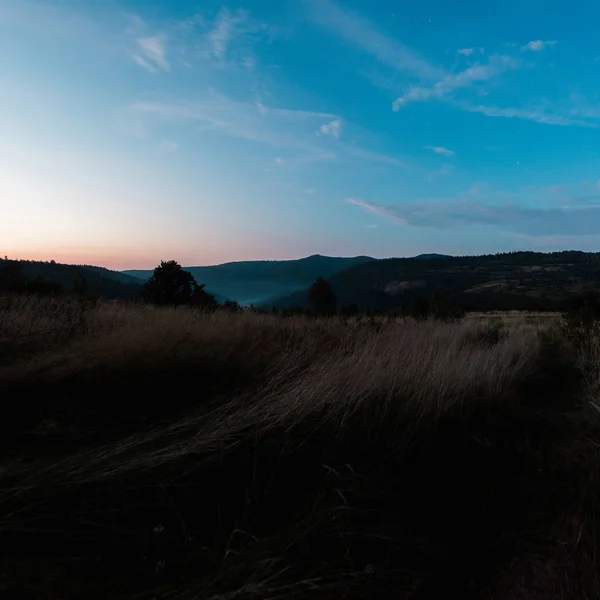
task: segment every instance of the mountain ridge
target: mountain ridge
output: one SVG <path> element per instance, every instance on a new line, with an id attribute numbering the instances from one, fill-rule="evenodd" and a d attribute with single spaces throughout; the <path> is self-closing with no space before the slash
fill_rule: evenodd
<path id="1" fill-rule="evenodd" d="M 501 310 L 524 309 L 556 309 L 564 299 L 587 288 L 600 286 L 600 253 L 573 251 L 553 252 L 555 253 L 514 252 L 475 256 L 424 256 L 382 259 L 349 268 L 331 277 L 329 281 L 338 300 L 338 307 L 354 305 L 363 310 L 392 310 L 409 305 L 417 295 L 430 296 L 435 293 L 443 295 L 450 301 L 461 304 L 471 310 L 494 308 Z M 308 307 L 308 294 L 306 289 L 277 299 L 264 307 L 282 309 Z"/>
<path id="2" fill-rule="evenodd" d="M 260 303 L 300 290 L 308 286 L 319 276 L 330 277 L 346 268 L 367 262 L 377 260 L 367 256 L 345 257 L 333 257 L 316 254 L 304 258 L 280 261 L 237 261 L 208 266 L 184 266 L 183 269 L 191 273 L 198 283 L 203 283 L 210 292 L 243 304 Z M 130 269 L 122 272 L 138 278 L 143 282 L 152 274 L 152 270 L 140 270 Z"/>

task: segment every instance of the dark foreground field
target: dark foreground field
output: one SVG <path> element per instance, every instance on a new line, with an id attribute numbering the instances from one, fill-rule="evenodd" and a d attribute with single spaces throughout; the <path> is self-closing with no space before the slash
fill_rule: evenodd
<path id="1" fill-rule="evenodd" d="M 349 598 L 541 600 L 600 598 L 600 412 L 600 334 L 554 323 L 515 318 L 503 328 L 480 319 L 459 323 L 342 321 L 173 310 L 111 304 L 90 304 L 74 299 L 0 299 L 0 392 L 3 410 L 0 422 L 0 595 L 4 598 L 61 599 L 334 599 Z"/>

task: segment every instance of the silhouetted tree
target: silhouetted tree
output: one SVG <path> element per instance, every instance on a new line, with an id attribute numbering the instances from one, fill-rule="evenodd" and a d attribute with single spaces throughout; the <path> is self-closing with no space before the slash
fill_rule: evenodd
<path id="1" fill-rule="evenodd" d="M 144 286 L 142 293 L 143 298 L 150 302 L 159 306 L 169 306 L 190 305 L 212 308 L 217 304 L 214 297 L 204 290 L 204 285 L 198 285 L 192 274 L 184 270 L 175 260 L 170 261 L 161 261 L 160 265 L 156 267 L 153 273 Z"/>
<path id="2" fill-rule="evenodd" d="M 226 300 L 221 306 L 222 309 L 229 312 L 239 312 L 243 309 L 242 308 L 239 303 L 233 300 Z"/>
<path id="3" fill-rule="evenodd" d="M 32 279 L 28 278 L 25 274 L 23 265 L 20 261 L 2 260 L 0 263 L 0 292 L 9 292 L 19 294 L 54 295 L 59 295 L 63 293 L 63 288 L 59 283 L 53 282 L 46 279 L 39 275 Z"/>
<path id="4" fill-rule="evenodd" d="M 337 300 L 329 283 L 322 277 L 318 277 L 309 290 L 309 301 L 313 308 L 316 314 L 324 316 L 330 316 L 336 313 Z"/>
<path id="5" fill-rule="evenodd" d="M 24 274 L 22 264 L 16 261 L 6 259 L 0 262 L 0 291 L 7 292 L 24 292 L 27 281 Z"/>
<path id="6" fill-rule="evenodd" d="M 194 288 L 191 296 L 190 305 L 201 308 L 212 310 L 220 306 L 214 296 L 205 290 L 205 284 L 197 284 L 194 278 Z"/>

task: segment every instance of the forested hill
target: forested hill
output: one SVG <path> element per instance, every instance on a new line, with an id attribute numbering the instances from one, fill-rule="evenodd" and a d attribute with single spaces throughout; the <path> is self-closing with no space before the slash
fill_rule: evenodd
<path id="1" fill-rule="evenodd" d="M 410 304 L 416 295 L 428 296 L 436 292 L 455 302 L 459 302 L 468 309 L 555 309 L 565 299 L 591 287 L 600 287 L 600 253 L 566 251 L 553 253 L 519 252 L 479 256 L 395 258 L 368 262 L 345 270 L 329 278 L 340 307 L 354 304 L 361 309 L 394 309 Z M 297 306 L 307 307 L 307 290 L 277 299 L 272 304 L 281 309 Z"/>
<path id="2" fill-rule="evenodd" d="M 375 260 L 367 256 L 348 257 L 334 257 L 315 255 L 296 260 L 232 262 L 213 266 L 188 266 L 183 268 L 192 274 L 198 283 L 203 283 L 212 294 L 245 303 L 264 303 L 281 296 L 305 289 L 319 276 L 330 277 L 350 267 Z M 127 270 L 125 274 L 132 275 L 145 281 L 152 274 L 152 270 Z"/>
<path id="3" fill-rule="evenodd" d="M 59 286 L 63 291 L 86 291 L 98 294 L 108 299 L 122 299 L 134 297 L 141 291 L 143 282 L 136 278 L 119 272 L 96 266 L 63 264 L 52 261 L 33 261 L 0 259 L 0 290 L 14 284 L 15 279 L 23 279 L 29 282 L 41 282 L 45 285 L 52 284 Z M 12 284 L 7 280 L 12 279 Z"/>

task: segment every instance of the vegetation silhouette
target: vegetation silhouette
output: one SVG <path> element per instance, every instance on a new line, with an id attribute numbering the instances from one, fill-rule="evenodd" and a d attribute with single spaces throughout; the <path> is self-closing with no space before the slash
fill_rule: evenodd
<path id="1" fill-rule="evenodd" d="M 319 276 L 309 289 L 308 294 L 309 301 L 315 313 L 320 316 L 333 316 L 336 312 L 337 304 L 337 300 L 330 285 L 323 277 Z"/>
<path id="2" fill-rule="evenodd" d="M 192 274 L 185 270 L 174 260 L 161 262 L 154 270 L 153 274 L 144 285 L 141 298 L 160 307 L 188 305 L 209 309 L 214 309 L 217 305 L 216 298 L 204 290 L 204 284 L 198 284 Z"/>

